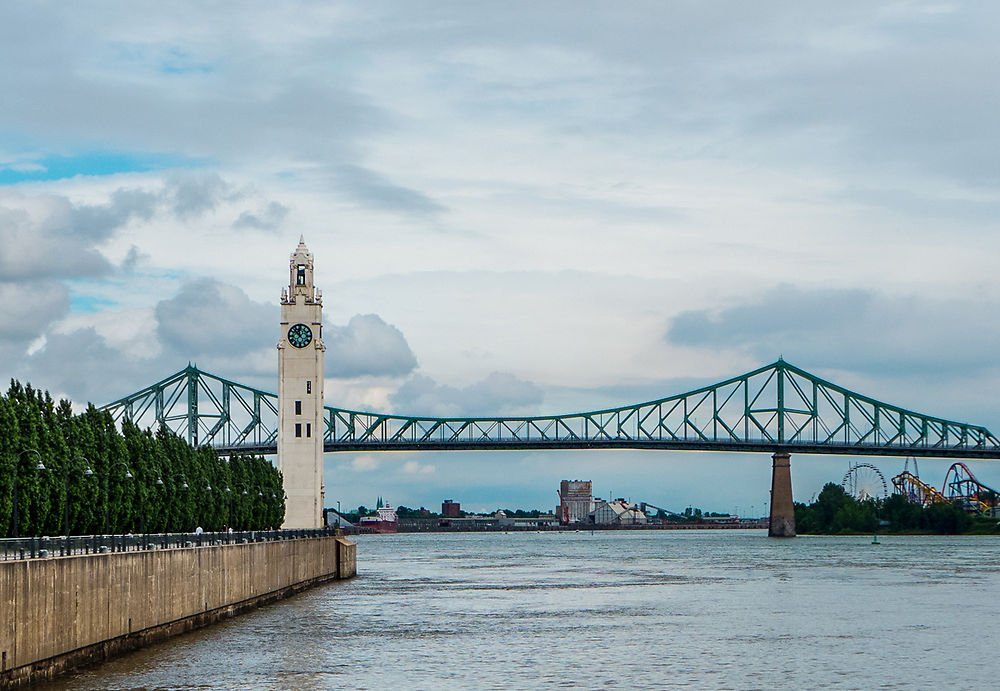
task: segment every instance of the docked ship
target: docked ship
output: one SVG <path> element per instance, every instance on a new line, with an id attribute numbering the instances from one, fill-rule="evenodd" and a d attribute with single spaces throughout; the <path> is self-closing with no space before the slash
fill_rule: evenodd
<path id="1" fill-rule="evenodd" d="M 377 516 L 367 516 L 360 518 L 360 527 L 363 529 L 371 529 L 380 534 L 391 533 L 396 533 L 398 529 L 398 517 L 396 511 L 388 504 L 384 504 L 380 496 L 377 505 Z"/>

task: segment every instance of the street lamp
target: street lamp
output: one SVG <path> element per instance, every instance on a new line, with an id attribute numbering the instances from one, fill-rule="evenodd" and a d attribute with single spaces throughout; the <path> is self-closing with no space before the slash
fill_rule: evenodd
<path id="1" fill-rule="evenodd" d="M 190 489 L 185 475 L 179 472 L 174 474 L 169 478 L 173 481 L 180 477 L 181 483 L 178 489 L 185 490 Z M 163 484 L 162 478 L 157 480 L 157 485 L 162 486 Z M 169 516 L 168 518 L 168 524 L 169 522 Z"/>
<path id="2" fill-rule="evenodd" d="M 181 490 L 187 490 L 191 488 L 184 473 L 178 472 L 169 477 L 171 481 L 175 481 L 179 478 L 181 482 L 177 488 Z M 156 486 L 161 488 L 165 486 L 164 480 L 160 476 L 156 482 Z M 207 480 L 203 491 L 211 492 L 213 489 L 210 483 Z M 229 492 L 228 486 L 224 491 Z"/>
<path id="3" fill-rule="evenodd" d="M 147 504 L 145 501 L 143 504 L 143 509 L 140 515 L 140 519 L 142 524 L 142 531 L 144 536 L 146 535 L 145 524 L 145 516 L 147 512 Z M 157 478 L 154 484 L 157 488 L 163 488 L 164 484 L 161 476 L 157 474 Z"/>
<path id="4" fill-rule="evenodd" d="M 18 467 L 23 456 L 28 453 L 34 453 L 38 460 L 35 470 L 41 471 L 45 471 L 46 469 L 41 459 L 40 453 L 34 449 L 27 449 L 20 452 L 14 465 L 13 494 L 13 533 L 12 537 L 17 538 L 19 526 L 19 507 L 18 502 L 19 484 Z"/>
<path id="5" fill-rule="evenodd" d="M 81 476 L 88 477 L 95 475 L 90 467 L 90 461 L 82 456 L 77 456 L 68 464 L 63 468 L 64 490 L 64 531 L 67 538 L 70 536 L 69 511 L 68 507 L 69 477 L 72 469 L 70 465 L 78 460 L 83 460 L 86 464 Z"/>
<path id="6" fill-rule="evenodd" d="M 189 485 L 183 473 L 177 473 L 171 478 L 176 480 L 179 476 L 182 481 L 180 488 L 185 490 L 189 489 Z M 205 491 L 210 493 L 213 489 L 209 481 L 205 480 L 204 492 Z M 158 479 L 157 484 L 161 486 L 163 485 L 162 479 Z M 227 487 L 225 491 L 229 491 Z"/>
<path id="7" fill-rule="evenodd" d="M 109 534 L 110 528 L 110 506 L 111 502 L 110 493 L 110 477 L 115 468 L 122 466 L 125 470 L 124 478 L 131 480 L 133 476 L 126 463 L 122 461 L 118 461 L 109 466 L 105 479 L 106 511 L 105 534 Z"/>
<path id="8" fill-rule="evenodd" d="M 249 495 L 249 488 L 247 484 L 240 482 L 233 485 L 237 487 L 242 487 L 242 491 L 240 493 L 241 496 L 245 497 Z M 230 525 L 232 525 L 232 509 L 231 512 L 231 518 Z M 246 529 L 246 526 L 242 526 L 241 529 Z M 232 507 L 232 501 L 231 504 Z"/>
<path id="9" fill-rule="evenodd" d="M 209 481 L 205 479 L 205 492 L 209 493 L 208 502 L 207 500 L 207 504 L 214 507 L 214 501 L 211 497 L 212 487 Z"/>

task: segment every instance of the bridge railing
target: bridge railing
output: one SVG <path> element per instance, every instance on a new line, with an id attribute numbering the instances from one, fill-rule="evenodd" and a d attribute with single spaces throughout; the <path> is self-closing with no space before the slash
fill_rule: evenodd
<path id="1" fill-rule="evenodd" d="M 30 559 L 77 555 L 208 546 L 252 543 L 324 537 L 331 537 L 334 533 L 328 529 L 312 530 L 239 531 L 229 532 L 175 533 L 145 534 L 40 537 L 0 539 L 0 561 L 20 559 Z"/>

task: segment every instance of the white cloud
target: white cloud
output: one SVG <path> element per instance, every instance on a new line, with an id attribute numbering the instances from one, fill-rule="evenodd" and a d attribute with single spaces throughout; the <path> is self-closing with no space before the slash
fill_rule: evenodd
<path id="1" fill-rule="evenodd" d="M 984 300 L 945 300 L 914 296 L 894 296 L 863 289 L 819 288 L 806 290 L 783 284 L 762 294 L 754 295 L 720 310 L 684 311 L 673 320 L 666 335 L 670 342 L 688 347 L 750 352 L 760 362 L 772 361 L 782 354 L 789 360 L 822 363 L 826 368 L 878 374 L 977 373 L 996 366 L 995 347 L 1000 341 L 1000 327 L 988 316 L 1000 312 L 1000 303 Z"/>
<path id="2" fill-rule="evenodd" d="M 363 376 L 400 376 L 410 372 L 417 366 L 417 361 L 401 331 L 383 320 L 376 314 L 354 315 L 345 326 L 330 325 L 324 329 L 324 342 L 327 348 L 325 360 L 328 376 L 349 378 Z"/>
<path id="3" fill-rule="evenodd" d="M 0 313 L 0 343 L 5 343 L 26 345 L 43 333 L 48 326 L 65 314 L 69 308 L 69 297 L 67 288 L 58 282 L 47 280 L 36 280 L 20 282 L 0 282 L 0 304 L 4 305 Z"/>
<path id="4" fill-rule="evenodd" d="M 411 475 L 426 475 L 436 473 L 436 468 L 434 465 L 426 464 L 422 464 L 415 460 L 405 461 L 401 469 L 404 474 Z"/>
<path id="5" fill-rule="evenodd" d="M 278 306 L 252 302 L 240 288 L 222 284 L 212 279 L 201 279 L 185 284 L 177 295 L 158 304 L 155 309 L 160 339 L 163 344 L 192 358 L 205 355 L 238 353 L 270 345 L 269 341 L 275 341 L 273 329 L 264 329 L 277 323 L 279 312 Z"/>
<path id="6" fill-rule="evenodd" d="M 361 472 L 369 472 L 379 468 L 380 462 L 377 457 L 369 455 L 365 455 L 363 456 L 358 456 L 352 460 L 350 466 L 354 471 Z"/>
<path id="7" fill-rule="evenodd" d="M 289 212 L 289 208 L 278 202 L 271 202 L 258 212 L 254 213 L 249 211 L 244 211 L 233 224 L 233 228 L 246 228 L 266 230 L 276 230 L 281 224 L 287 216 Z"/>
<path id="8" fill-rule="evenodd" d="M 414 375 L 404 382 L 392 397 L 392 402 L 397 411 L 403 414 L 443 417 L 482 415 L 511 415 L 536 407 L 541 402 L 543 395 L 541 388 L 530 382 L 524 381 L 508 373 L 493 372 L 485 378 L 466 387 L 461 388 L 438 384 L 431 378 L 421 375 Z"/>

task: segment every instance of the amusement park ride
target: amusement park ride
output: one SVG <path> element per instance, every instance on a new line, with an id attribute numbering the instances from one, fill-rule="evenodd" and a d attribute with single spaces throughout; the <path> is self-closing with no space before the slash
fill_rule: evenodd
<path id="1" fill-rule="evenodd" d="M 1000 493 L 979 481 L 964 462 L 954 462 L 948 469 L 941 491 L 919 478 L 916 459 L 907 459 L 903 472 L 890 479 L 896 491 L 911 502 L 925 507 L 935 503 L 959 502 L 967 512 L 987 513 L 1000 507 Z M 860 500 L 871 499 L 885 499 L 888 495 L 888 486 L 883 475 L 874 465 L 866 463 L 852 465 L 842 481 L 842 485 L 847 493 Z M 911 460 L 913 464 L 913 471 L 908 470 Z"/>

